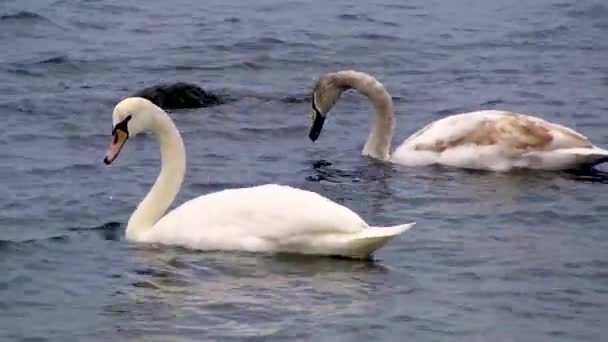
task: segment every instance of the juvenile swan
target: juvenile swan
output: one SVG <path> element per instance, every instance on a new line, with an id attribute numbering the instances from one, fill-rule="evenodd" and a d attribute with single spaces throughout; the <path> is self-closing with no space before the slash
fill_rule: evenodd
<path id="1" fill-rule="evenodd" d="M 366 258 L 392 238 L 411 228 L 414 223 L 390 227 L 371 227 L 352 211 L 315 193 L 286 186 L 271 184 L 246 188 L 230 189 L 194 198 L 165 214 L 180 189 L 186 169 L 186 156 L 183 141 L 171 118 L 161 109 L 146 99 L 134 97 L 122 101 L 114 107 L 112 140 L 104 160 L 106 164 L 112 163 L 119 154 L 126 141 L 139 133 L 147 131 L 154 133 L 160 145 L 162 165 L 160 174 L 149 192 L 130 217 L 126 231 L 127 238 L 133 241 L 174 245 L 203 250 L 237 250 L 255 252 L 281 252 L 340 256 L 354 258 Z"/>
<path id="2" fill-rule="evenodd" d="M 312 100 L 312 125 L 309 136 L 312 141 L 316 141 L 320 134 L 327 115 L 343 92 L 350 89 L 355 89 L 368 97 L 375 107 L 375 113 L 370 131 L 362 152 L 363 155 L 408 166 L 440 164 L 455 167 L 496 171 L 506 171 L 516 168 L 548 170 L 565 170 L 591 167 L 608 160 L 608 151 L 592 144 L 587 137 L 569 128 L 532 116 L 504 111 L 486 110 L 453 115 L 433 122 L 410 136 L 390 156 L 390 149 L 395 123 L 393 104 L 391 97 L 383 85 L 367 73 L 349 70 L 322 75 L 315 85 Z"/>

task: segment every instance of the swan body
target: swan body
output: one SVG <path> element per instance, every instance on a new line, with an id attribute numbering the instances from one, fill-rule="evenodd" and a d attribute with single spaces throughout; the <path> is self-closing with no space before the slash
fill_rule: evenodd
<path id="1" fill-rule="evenodd" d="M 408 229 L 411 225 L 407 225 L 385 228 L 371 228 L 354 212 L 315 193 L 277 184 L 269 184 L 254 187 L 225 190 L 196 198 L 186 202 L 166 215 L 151 229 L 136 238 L 141 241 L 166 243 L 200 249 L 241 250 L 255 252 L 271 251 L 276 252 L 295 252 L 309 254 L 324 254 L 354 257 L 366 257 L 391 238 Z"/>
<path id="2" fill-rule="evenodd" d="M 186 159 L 183 141 L 177 129 L 167 114 L 160 108 L 143 98 L 127 98 L 116 105 L 113 115 L 113 140 L 104 159 L 107 165 L 117 157 L 127 139 L 141 132 L 150 131 L 155 134 L 161 147 L 162 168 L 159 175 L 151 190 L 130 217 L 126 233 L 127 238 L 132 241 L 173 245 L 202 250 L 222 250 L 255 252 L 290 253 L 342 256 L 352 258 L 367 258 L 391 239 L 412 227 L 414 223 L 390 227 L 371 227 L 353 211 L 313 192 L 282 185 L 270 184 L 245 188 L 229 189 L 201 196 L 187 201 L 165 215 L 181 186 L 185 172 Z"/>
<path id="3" fill-rule="evenodd" d="M 415 166 L 419 165 L 440 164 L 458 167 L 498 171 L 506 171 L 516 168 L 548 170 L 567 170 L 594 165 L 608 158 L 608 151 L 595 146 L 583 135 L 567 127 L 552 123 L 536 117 L 504 111 L 488 110 L 453 115 L 437 121 L 415 133 L 394 151 L 391 160 L 399 164 Z"/>
<path id="4" fill-rule="evenodd" d="M 370 132 L 361 154 L 407 166 L 442 165 L 463 168 L 496 171 L 508 171 L 514 169 L 530 169 L 555 171 L 588 168 L 608 160 L 608 151 L 591 143 L 587 137 L 567 127 L 546 121 L 538 117 L 505 111 L 489 110 L 457 114 L 432 122 L 409 137 L 390 154 L 390 149 L 395 123 L 392 99 L 382 84 L 370 75 L 356 71 L 342 71 L 324 75 L 318 80 L 313 93 L 313 125 L 311 129 L 310 138 L 314 141 L 318 138 L 327 114 L 335 104 L 342 92 L 349 89 L 356 89 L 368 97 L 374 105 L 376 111 Z"/>

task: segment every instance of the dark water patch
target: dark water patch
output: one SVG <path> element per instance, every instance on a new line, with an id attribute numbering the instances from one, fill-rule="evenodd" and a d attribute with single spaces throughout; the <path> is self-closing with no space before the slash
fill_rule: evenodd
<path id="1" fill-rule="evenodd" d="M 224 18 L 223 21 L 229 23 L 237 23 L 241 22 L 241 19 L 237 17 L 227 17 L 229 18 Z"/>
<path id="2" fill-rule="evenodd" d="M 388 4 L 383 4 L 383 8 L 384 7 L 388 9 L 396 9 L 409 11 L 413 10 L 417 10 L 420 9 L 420 6 L 405 4 L 387 3 Z"/>
<path id="3" fill-rule="evenodd" d="M 499 68 L 501 69 L 496 69 L 492 70 L 492 72 L 498 75 L 512 75 L 517 74 L 521 71 L 517 69 L 508 68 L 510 69 L 503 68 Z"/>
<path id="4" fill-rule="evenodd" d="M 0 21 L 10 21 L 31 22 L 51 22 L 51 20 L 42 15 L 34 12 L 26 11 L 21 11 L 11 14 L 5 14 L 0 16 Z"/>
<path id="5" fill-rule="evenodd" d="M 569 33 L 570 29 L 567 25 L 560 25 L 550 28 L 546 28 L 522 32 L 518 32 L 510 34 L 510 38 L 519 38 L 536 40 L 551 39 L 556 39 L 560 37 Z"/>
<path id="6" fill-rule="evenodd" d="M 360 22 L 378 23 L 387 26 L 396 27 L 400 26 L 397 24 L 392 22 L 379 20 L 373 18 L 365 14 L 356 14 L 344 13 L 346 14 L 341 14 L 336 16 L 337 20 Z"/>
<path id="7" fill-rule="evenodd" d="M 122 224 L 119 222 L 114 221 L 110 221 L 99 226 L 85 227 L 69 227 L 65 229 L 69 231 L 80 232 L 94 231 L 103 230 L 116 230 L 121 228 Z"/>
<path id="8" fill-rule="evenodd" d="M 71 62 L 69 58 L 67 56 L 61 55 L 63 56 L 56 56 L 47 58 L 39 61 L 34 64 L 43 64 L 41 65 L 48 64 L 67 64 Z"/>
<path id="9" fill-rule="evenodd" d="M 265 68 L 264 63 L 258 60 L 244 60 L 236 62 L 223 64 L 201 65 L 177 65 L 157 67 L 145 67 L 149 70 L 164 71 L 168 68 L 173 69 L 179 71 L 194 71 L 198 70 L 203 71 L 211 71 L 242 70 L 257 70 Z"/>
<path id="10" fill-rule="evenodd" d="M 23 275 L 17 275 L 7 280 L 3 281 L 0 280 L 0 292 L 6 290 L 8 290 L 15 287 L 19 288 L 24 286 L 26 284 L 31 282 L 32 280 L 31 278 Z"/>
<path id="11" fill-rule="evenodd" d="M 394 42 L 400 40 L 400 38 L 396 36 L 386 34 L 372 33 L 365 33 L 361 34 L 358 34 L 357 37 L 361 39 L 372 41 L 377 41 Z"/>
<path id="12" fill-rule="evenodd" d="M 121 16 L 126 14 L 129 15 L 136 13 L 142 12 L 142 8 L 134 6 L 125 4 L 105 3 L 101 3 L 97 2 L 91 2 L 88 6 L 98 9 L 100 12 L 117 15 Z"/>
<path id="13" fill-rule="evenodd" d="M 158 286 L 151 282 L 147 281 L 136 281 L 138 282 L 133 282 L 131 285 L 134 287 L 138 288 L 151 289 L 159 289 L 159 286 Z"/>
<path id="14" fill-rule="evenodd" d="M 44 72 L 33 70 L 29 70 L 25 68 L 21 67 L 12 67 L 7 70 L 7 71 L 15 73 L 17 76 L 32 77 L 42 77 L 46 76 Z"/>
<path id="15" fill-rule="evenodd" d="M 124 231 L 122 224 L 118 222 L 112 221 L 99 226 L 87 227 L 69 227 L 65 229 L 72 232 L 83 233 L 87 233 L 92 232 L 97 234 L 102 240 L 111 241 L 118 241 L 122 240 L 123 235 Z"/>
<path id="16" fill-rule="evenodd" d="M 492 107 L 505 104 L 505 101 L 501 99 L 492 99 L 494 100 L 489 100 L 481 103 L 480 102 L 479 107 Z"/>
<path id="17" fill-rule="evenodd" d="M 340 20 L 351 21 L 367 20 L 367 16 L 359 14 L 341 14 L 336 17 L 336 18 Z"/>
<path id="18" fill-rule="evenodd" d="M 514 49 L 518 50 L 538 52 L 538 50 L 542 48 L 545 52 L 556 52 L 563 51 L 564 48 L 571 48 L 571 46 L 564 42 L 551 40 L 540 41 L 528 39 L 522 39 L 519 41 L 504 39 L 499 40 L 483 40 L 475 42 L 456 44 L 441 44 L 441 48 L 445 51 L 471 51 L 493 49 L 505 51 L 511 51 Z"/>
<path id="19" fill-rule="evenodd" d="M 591 5 L 585 5 L 587 4 L 581 5 L 585 7 L 572 10 L 567 12 L 568 16 L 577 19 L 587 20 L 592 19 L 590 20 L 600 19 L 605 20 L 608 16 L 608 5 L 599 2 Z"/>
<path id="20" fill-rule="evenodd" d="M 304 95 L 291 95 L 284 97 L 281 98 L 280 101 L 286 103 L 291 104 L 295 104 L 311 102 L 312 100 L 312 96 L 311 94 L 308 94 Z"/>
<path id="21" fill-rule="evenodd" d="M 570 179 L 587 183 L 591 183 L 608 184 L 608 171 L 599 170 L 605 166 L 601 164 L 597 165 L 593 168 L 585 170 L 578 170 L 563 172 L 561 174 Z"/>
<path id="22" fill-rule="evenodd" d="M 66 75 L 78 72 L 84 72 L 89 70 L 90 68 L 100 66 L 99 62 L 74 59 L 66 55 L 52 55 L 52 56 L 35 59 L 29 59 L 9 64 L 15 70 L 21 70 L 22 73 L 26 73 L 34 75 L 38 77 L 45 76 L 54 75 L 54 77 L 59 77 L 59 75 Z M 70 85 L 65 83 L 59 83 L 55 86 L 58 88 L 61 87 L 65 90 L 70 89 Z"/>
<path id="23" fill-rule="evenodd" d="M 608 22 L 603 21 L 599 21 L 595 23 L 594 22 L 593 27 L 598 29 L 601 30 L 608 30 Z"/>
<path id="24" fill-rule="evenodd" d="M 313 182 L 325 182 L 334 183 L 338 184 L 346 182 L 352 182 L 357 183 L 361 181 L 361 177 L 351 171 L 347 171 L 332 167 L 332 163 L 325 160 L 316 160 L 311 162 L 311 169 L 308 170 L 308 172 L 313 174 L 306 176 L 306 181 Z"/>

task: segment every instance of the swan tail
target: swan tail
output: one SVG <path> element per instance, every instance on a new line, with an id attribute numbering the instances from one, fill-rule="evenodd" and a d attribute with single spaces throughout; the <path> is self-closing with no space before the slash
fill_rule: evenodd
<path id="1" fill-rule="evenodd" d="M 349 242 L 349 254 L 354 258 L 363 258 L 361 259 L 369 258 L 374 251 L 382 247 L 390 240 L 395 237 L 412 228 L 415 224 L 415 222 L 406 224 L 386 227 L 369 227 L 356 234 Z"/>
<path id="2" fill-rule="evenodd" d="M 605 162 L 608 162 L 608 150 L 593 146 L 595 147 L 588 148 L 574 148 L 564 149 L 560 151 L 563 153 L 573 155 L 582 160 L 582 164 L 591 166 L 592 167 Z"/>

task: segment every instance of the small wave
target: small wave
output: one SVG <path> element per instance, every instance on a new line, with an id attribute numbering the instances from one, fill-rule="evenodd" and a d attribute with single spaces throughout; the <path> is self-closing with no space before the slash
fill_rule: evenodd
<path id="1" fill-rule="evenodd" d="M 7 280 L 3 281 L 0 281 L 0 290 L 5 290 L 11 288 L 11 287 L 16 288 L 20 288 L 25 284 L 31 281 L 33 279 L 29 277 L 22 275 L 16 275 L 18 276 L 11 277 Z"/>
<path id="2" fill-rule="evenodd" d="M 91 29 L 96 30 L 103 31 L 107 30 L 108 26 L 101 24 L 78 20 L 73 23 L 75 27 L 83 29 Z"/>
<path id="3" fill-rule="evenodd" d="M 37 72 L 30 70 L 25 69 L 27 68 L 18 67 L 16 68 L 12 68 L 8 70 L 17 74 L 15 75 L 22 76 L 41 77 L 45 76 L 44 75 L 43 73 Z"/>
<path id="4" fill-rule="evenodd" d="M 178 65 L 163 67 L 157 70 L 164 71 L 169 68 L 172 68 L 179 71 L 194 71 L 198 70 L 207 71 L 223 71 L 231 69 L 259 70 L 264 67 L 259 63 L 252 61 L 242 61 L 238 62 L 226 64 L 208 65 Z M 155 71 L 158 69 L 151 69 Z"/>
<path id="5" fill-rule="evenodd" d="M 236 17 L 230 17 L 226 18 L 222 21 L 229 23 L 237 23 L 241 22 L 241 19 Z"/>
<path id="6" fill-rule="evenodd" d="M 273 139 L 277 139 L 276 138 L 278 134 L 282 134 L 285 136 L 289 136 L 292 134 L 300 134 L 303 130 L 307 129 L 307 127 L 299 125 L 298 126 L 292 125 L 289 126 L 273 127 L 244 127 L 239 130 L 242 132 L 259 134 L 263 133 L 266 134 Z"/>
<path id="7" fill-rule="evenodd" d="M 281 98 L 280 101 L 284 103 L 290 104 L 307 103 L 311 101 L 312 99 L 312 95 L 308 94 L 306 95 L 292 95 Z"/>
<path id="8" fill-rule="evenodd" d="M 279 45 L 283 45 L 287 42 L 281 39 L 272 37 L 263 37 L 263 38 L 238 42 L 232 45 L 233 48 L 237 48 L 250 50 L 259 49 L 265 49 L 273 47 Z"/>
<path id="9" fill-rule="evenodd" d="M 337 16 L 337 19 L 341 20 L 354 21 L 362 20 L 367 20 L 367 17 L 362 15 L 352 14 L 342 14 Z"/>
<path id="10" fill-rule="evenodd" d="M 99 226 L 89 227 L 70 227 L 65 230 L 78 232 L 85 231 L 89 231 L 110 230 L 116 230 L 121 228 L 121 223 L 116 221 L 110 221 Z"/>
<path id="11" fill-rule="evenodd" d="M 363 14 L 350 14 L 346 13 L 348 14 L 342 14 L 335 17 L 339 20 L 350 21 L 363 21 L 367 22 L 380 24 L 386 26 L 390 26 L 395 27 L 399 26 L 398 24 L 391 22 L 387 21 L 383 21 L 375 19 L 367 15 Z"/>
<path id="12" fill-rule="evenodd" d="M 54 55 L 56 56 L 45 57 L 38 59 L 30 59 L 17 62 L 11 64 L 12 69 L 16 71 L 17 70 L 24 74 L 31 74 L 37 76 L 41 76 L 50 72 L 49 70 L 63 70 L 67 71 L 72 70 L 76 70 L 82 67 L 82 66 L 88 62 L 81 60 L 74 60 L 65 55 Z"/>
<path id="13" fill-rule="evenodd" d="M 65 174 L 70 174 L 76 172 L 95 172 L 98 168 L 97 162 L 92 161 L 88 164 L 82 163 L 74 163 L 74 164 L 57 167 L 49 168 L 40 168 L 42 167 L 28 169 L 26 173 L 41 176 L 48 176 L 53 175 L 58 173 Z M 26 139 L 27 142 L 31 139 Z"/>
<path id="14" fill-rule="evenodd" d="M 65 235 L 58 235 L 49 237 L 33 239 L 21 240 L 17 241 L 13 240 L 0 240 L 0 251 L 9 250 L 9 249 L 18 248 L 22 246 L 40 243 L 44 242 L 48 242 L 63 243 L 69 241 L 69 236 Z"/>
<path id="15" fill-rule="evenodd" d="M 571 17 L 579 19 L 605 19 L 608 15 L 608 6 L 599 3 L 587 7 L 583 9 L 569 11 L 568 14 Z"/>
<path id="16" fill-rule="evenodd" d="M 357 35 L 357 38 L 364 39 L 364 40 L 383 41 L 395 41 L 399 40 L 399 38 L 395 36 L 382 34 L 374 33 L 363 33 L 365 34 Z"/>
<path id="17" fill-rule="evenodd" d="M 387 8 L 391 8 L 405 10 L 414 10 L 419 9 L 419 7 L 415 5 L 397 4 L 388 4 L 384 6 Z"/>
<path id="18" fill-rule="evenodd" d="M 504 100 L 500 99 L 495 99 L 493 100 L 489 100 L 482 103 L 480 103 L 480 107 L 492 107 L 497 105 L 501 105 L 505 103 Z"/>
<path id="19" fill-rule="evenodd" d="M 95 232 L 99 234 L 103 240 L 114 241 L 119 241 L 122 236 L 122 224 L 114 221 L 110 221 L 100 226 L 90 227 L 70 227 L 65 230 L 76 232 Z"/>
<path id="20" fill-rule="evenodd" d="M 508 35 L 508 37 L 517 38 L 521 38 L 538 40 L 549 39 L 554 39 L 568 32 L 570 27 L 564 25 L 560 25 L 555 27 L 546 29 L 533 30 L 529 31 L 521 32 L 516 32 Z"/>
<path id="21" fill-rule="evenodd" d="M 41 60 L 36 63 L 37 64 L 68 64 L 70 61 L 68 57 L 66 56 L 54 56 L 56 57 L 52 57 Z"/>
<path id="22" fill-rule="evenodd" d="M 27 21 L 37 21 L 52 22 L 47 18 L 34 12 L 26 11 L 20 11 L 18 12 L 13 14 L 9 14 L 1 15 L 0 17 L 0 21 L 10 21 L 14 20 Z"/>

